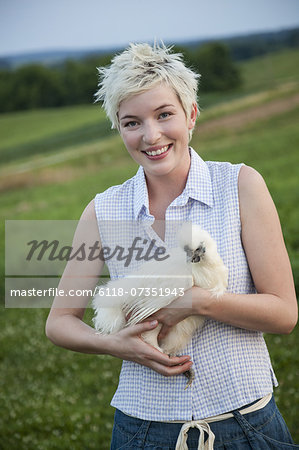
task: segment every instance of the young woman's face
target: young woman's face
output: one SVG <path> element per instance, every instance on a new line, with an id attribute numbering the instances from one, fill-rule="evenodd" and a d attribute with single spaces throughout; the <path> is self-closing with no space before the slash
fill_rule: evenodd
<path id="1" fill-rule="evenodd" d="M 153 175 L 160 176 L 171 174 L 184 175 L 188 173 L 190 162 L 188 147 L 189 136 L 188 131 L 192 129 L 195 123 L 197 110 L 194 104 L 191 116 L 188 121 L 178 98 L 173 89 L 163 84 L 144 92 L 133 96 L 122 102 L 119 109 L 120 134 L 129 153 L 136 162 L 143 167 L 147 176 Z"/>

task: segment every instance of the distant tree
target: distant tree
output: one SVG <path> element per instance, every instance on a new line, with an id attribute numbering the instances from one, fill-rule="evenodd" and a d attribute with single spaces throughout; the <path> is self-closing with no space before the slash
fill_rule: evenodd
<path id="1" fill-rule="evenodd" d="M 14 110 L 14 100 L 13 85 L 12 81 L 13 73 L 8 70 L 4 70 L 0 71 L 0 111 L 1 113 L 5 112 L 9 112 Z"/>
<path id="2" fill-rule="evenodd" d="M 37 64 L 32 64 L 21 67 L 15 71 L 12 77 L 13 102 L 14 110 L 59 106 L 63 104 L 63 93 L 59 77 L 56 71 Z"/>
<path id="3" fill-rule="evenodd" d="M 2 57 L 0 57 L 0 69 L 2 70 L 9 69 L 11 68 L 11 64 L 8 58 Z"/>
<path id="4" fill-rule="evenodd" d="M 106 56 L 94 57 L 90 57 L 81 61 L 67 60 L 60 68 L 60 74 L 64 93 L 65 103 L 68 104 L 92 103 L 94 99 L 94 94 L 97 89 L 97 83 L 98 79 L 97 72 L 97 67 L 108 64 L 111 60 L 110 56 L 104 55 Z"/>
<path id="5" fill-rule="evenodd" d="M 25 65 L 11 71 L 7 70 L 0 71 L 0 112 L 4 112 L 36 108 L 53 107 L 76 104 L 92 103 L 97 89 L 98 74 L 96 68 L 110 63 L 112 54 L 94 56 L 81 60 L 68 60 L 56 67 L 49 67 L 38 64 Z M 220 43 L 210 43 L 195 49 L 180 47 L 174 47 L 174 51 L 182 53 L 187 64 L 201 74 L 201 87 L 203 91 L 221 91 L 237 87 L 240 83 L 240 75 L 231 58 L 230 52 L 226 46 Z"/>
<path id="6" fill-rule="evenodd" d="M 89 99 L 93 102 L 95 93 L 97 91 L 98 79 L 98 73 L 97 68 L 109 65 L 114 55 L 112 54 L 105 54 L 103 55 L 95 56 L 87 58 L 84 62 L 89 74 L 88 83 L 86 90 Z"/>
<path id="7" fill-rule="evenodd" d="M 223 91 L 233 89 L 241 85 L 241 78 L 239 70 L 233 61 L 228 46 L 218 42 L 213 42 L 201 46 L 196 50 L 194 51 L 192 59 L 193 65 L 196 68 L 197 72 L 201 74 L 201 87 L 203 91 Z"/>
<path id="8" fill-rule="evenodd" d="M 0 70 L 0 112 L 5 112 L 28 109 L 88 103 L 91 104 L 94 100 L 94 95 L 97 89 L 97 67 L 105 65 L 109 63 L 112 55 L 102 55 L 90 57 L 82 60 L 68 60 L 61 64 L 55 67 L 50 67 L 37 64 L 24 65 L 14 70 Z"/>
<path id="9" fill-rule="evenodd" d="M 291 47 L 291 48 L 298 47 L 299 45 L 299 29 L 295 29 L 293 30 L 292 30 L 287 38 L 287 45 Z"/>
<path id="10" fill-rule="evenodd" d="M 194 55 L 192 49 L 191 49 L 187 47 L 178 45 L 174 45 L 171 50 L 175 53 L 179 53 L 183 55 L 183 59 L 187 66 L 189 67 L 194 66 Z"/>

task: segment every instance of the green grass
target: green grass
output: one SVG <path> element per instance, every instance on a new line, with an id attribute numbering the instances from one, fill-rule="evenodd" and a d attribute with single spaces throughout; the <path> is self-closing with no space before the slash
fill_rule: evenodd
<path id="1" fill-rule="evenodd" d="M 105 118 L 103 110 L 98 105 L 57 108 L 20 113 L 0 115 L 0 134 L 1 138 L 0 155 L 0 165 L 12 161 L 23 160 L 38 155 L 43 154 L 54 153 L 72 145 L 76 145 L 85 144 L 89 142 L 97 142 L 102 138 L 111 134 L 111 126 L 108 120 Z"/>
<path id="2" fill-rule="evenodd" d="M 20 450 L 35 449 L 108 449 L 114 410 L 109 405 L 117 384 L 120 361 L 111 357 L 79 354 L 55 347 L 45 338 L 44 327 L 48 309 L 1 309 L 0 314 L 1 343 L 0 358 L 1 365 L 0 390 L 0 449 Z M 2 162 L 1 173 L 4 179 L 6 172 L 17 179 L 17 170 L 21 173 L 20 183 L 3 191 L 0 200 L 1 215 L 8 219 L 78 219 L 87 203 L 98 193 L 112 185 L 121 183 L 136 172 L 137 166 L 129 157 L 118 137 L 107 138 L 102 128 L 96 145 L 95 123 L 105 120 L 97 107 L 87 106 L 57 110 L 37 111 L 0 116 L 0 129 Z M 299 108 L 291 111 L 251 123 L 238 129 L 214 130 L 210 133 L 195 133 L 192 145 L 204 159 L 241 162 L 251 165 L 262 173 L 277 206 L 297 285 L 299 288 L 298 189 Z M 285 52 L 247 63 L 243 66 L 247 84 L 239 92 L 210 96 L 208 105 L 202 116 L 206 121 L 255 106 L 262 105 L 274 98 L 291 96 L 299 87 L 295 84 L 286 89 L 286 83 L 292 82 L 298 70 L 297 52 Z M 274 368 L 280 384 L 274 395 L 297 444 L 299 440 L 298 404 L 299 400 L 299 327 L 289 336 L 265 335 Z M 42 155 L 30 150 L 31 146 L 44 149 Z M 87 310 L 85 317 L 86 323 L 91 323 L 91 310 Z M 7 157 L 7 149 L 13 150 L 14 160 Z M 48 182 L 42 182 L 42 175 L 50 175 Z M 3 237 L 2 233 L 0 252 L 4 254 Z M 62 160 L 55 159 L 58 154 Z M 35 165 L 31 171 L 30 164 Z"/>
<path id="3" fill-rule="evenodd" d="M 298 82 L 299 52 L 297 48 L 292 50 L 285 50 L 278 52 L 268 54 L 268 55 L 250 60 L 242 65 L 242 75 L 244 83 L 243 91 L 259 91 L 263 89 L 267 89 L 276 87 L 283 83 L 287 83 Z"/>
<path id="4" fill-rule="evenodd" d="M 199 104 L 203 109 L 216 105 L 225 105 L 248 95 L 255 95 L 264 91 L 273 91 L 287 85 L 291 90 L 294 83 L 295 87 L 298 83 L 299 52 L 297 48 L 292 50 L 284 50 L 256 58 L 239 64 L 243 83 L 241 88 L 223 93 L 216 92 L 209 93 L 199 92 L 200 96 Z"/>
<path id="5" fill-rule="evenodd" d="M 47 314 L 47 310 L 23 310 L 7 310 L 0 317 L 2 343 L 0 353 L 1 366 L 0 397 L 1 406 L 0 427 L 0 449 L 37 449 L 41 450 L 58 449 L 106 449 L 111 435 L 113 410 L 109 405 L 112 393 L 117 386 L 120 361 L 111 357 L 77 354 L 55 347 L 44 336 L 44 326 Z"/>
<path id="6" fill-rule="evenodd" d="M 41 141 L 50 138 L 58 134 L 75 131 L 78 127 L 81 128 L 86 125 L 94 124 L 104 119 L 104 113 L 99 106 L 91 105 L 46 109 L 14 113 L 0 114 L 0 121 L 1 148 L 8 148 L 26 144 L 36 141 Z"/>

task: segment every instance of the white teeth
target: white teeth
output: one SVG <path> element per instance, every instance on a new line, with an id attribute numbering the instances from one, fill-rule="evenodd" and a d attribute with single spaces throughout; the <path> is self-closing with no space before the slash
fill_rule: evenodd
<path id="1" fill-rule="evenodd" d="M 166 146 L 162 148 L 157 150 L 158 151 L 146 152 L 146 154 L 148 154 L 150 156 L 154 156 L 159 155 L 167 151 L 169 147 L 170 146 Z"/>

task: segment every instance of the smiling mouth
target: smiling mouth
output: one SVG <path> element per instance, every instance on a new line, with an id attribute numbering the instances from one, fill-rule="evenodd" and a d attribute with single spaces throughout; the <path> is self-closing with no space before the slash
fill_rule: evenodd
<path id="1" fill-rule="evenodd" d="M 172 145 L 173 144 L 169 144 L 157 150 L 149 151 L 145 151 L 146 155 L 151 156 L 157 156 L 161 155 L 165 153 L 169 150 Z"/>

